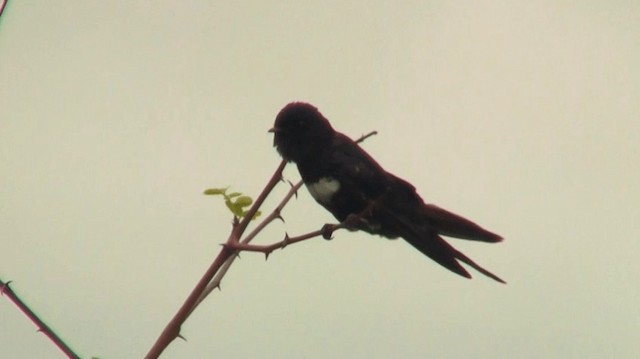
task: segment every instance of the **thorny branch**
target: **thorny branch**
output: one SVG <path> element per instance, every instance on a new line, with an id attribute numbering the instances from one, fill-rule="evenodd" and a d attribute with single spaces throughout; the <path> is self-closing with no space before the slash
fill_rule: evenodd
<path id="1" fill-rule="evenodd" d="M 2 0 L 0 3 L 0 16 L 2 16 L 4 10 L 8 2 L 8 0 Z"/>
<path id="2" fill-rule="evenodd" d="M 276 249 L 280 249 L 292 244 L 316 237 L 321 236 L 326 239 L 330 239 L 334 231 L 345 227 L 344 224 L 325 224 L 321 229 L 302 235 L 294 237 L 285 236 L 284 240 L 268 245 L 253 245 L 249 244 L 266 226 L 276 219 L 282 219 L 281 211 L 302 185 L 302 180 L 293 185 L 280 203 L 251 233 L 241 240 L 243 234 L 251 220 L 269 194 L 282 178 L 282 172 L 287 162 L 282 161 L 256 200 L 241 221 L 236 217 L 233 222 L 232 230 L 227 240 L 222 246 L 221 251 L 192 291 L 179 310 L 165 328 L 148 353 L 144 358 L 158 358 L 173 340 L 181 336 L 180 329 L 182 325 L 202 300 L 216 288 L 220 288 L 220 282 L 241 250 L 263 252 L 267 256 Z M 360 143 L 371 136 L 377 134 L 375 130 L 357 139 L 356 143 Z"/>
<path id="3" fill-rule="evenodd" d="M 57 347 L 69 358 L 80 358 L 80 356 L 73 351 L 53 330 L 28 307 L 10 287 L 10 281 L 5 283 L 0 278 L 0 294 L 7 297 L 11 301 L 35 324 L 39 331 L 49 338 L 53 344 Z"/>

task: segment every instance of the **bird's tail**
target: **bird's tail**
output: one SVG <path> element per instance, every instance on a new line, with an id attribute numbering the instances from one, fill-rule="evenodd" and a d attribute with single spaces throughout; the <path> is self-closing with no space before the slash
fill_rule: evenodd
<path id="1" fill-rule="evenodd" d="M 467 278 L 471 278 L 470 274 L 459 262 L 464 263 L 490 278 L 502 283 L 507 283 L 494 274 L 479 265 L 445 241 L 439 234 L 449 235 L 456 237 L 489 242 L 499 242 L 502 237 L 485 230 L 474 223 L 438 207 L 427 205 L 428 215 L 424 221 L 417 221 L 389 211 L 390 218 L 399 230 L 400 236 L 421 252 L 438 263 L 451 271 Z"/>
<path id="2" fill-rule="evenodd" d="M 431 204 L 425 204 L 422 208 L 422 219 L 431 227 L 436 230 L 439 234 L 456 238 L 488 242 L 499 242 L 503 240 L 501 236 L 486 230 L 475 223 L 463 217 Z"/>
<path id="3" fill-rule="evenodd" d="M 460 261 L 470 266 L 479 272 L 501 283 L 506 283 L 504 280 L 479 265 L 461 252 L 457 250 L 438 235 L 434 233 L 421 236 L 416 236 L 412 234 L 408 234 L 403 237 L 406 241 L 427 256 L 451 271 L 467 278 L 472 278 L 469 273 L 460 263 Z"/>

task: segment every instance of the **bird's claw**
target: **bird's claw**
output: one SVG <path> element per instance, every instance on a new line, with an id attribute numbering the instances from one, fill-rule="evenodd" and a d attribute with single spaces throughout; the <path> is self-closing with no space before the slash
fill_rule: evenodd
<path id="1" fill-rule="evenodd" d="M 330 240 L 333 239 L 332 235 L 333 233 L 336 229 L 337 225 L 331 224 L 324 224 L 321 229 L 321 233 L 322 237 L 326 240 Z"/>

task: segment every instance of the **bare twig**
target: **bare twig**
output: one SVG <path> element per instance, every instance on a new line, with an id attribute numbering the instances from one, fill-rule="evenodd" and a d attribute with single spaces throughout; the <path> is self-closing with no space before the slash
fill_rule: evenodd
<path id="1" fill-rule="evenodd" d="M 378 134 L 378 132 L 374 130 L 365 135 L 363 135 L 358 139 L 354 142 L 359 143 L 360 143 L 372 136 Z"/>
<path id="2" fill-rule="evenodd" d="M 222 246 L 227 246 L 237 251 L 248 251 L 264 253 L 267 258 L 275 249 L 283 249 L 288 245 L 300 242 L 309 239 L 320 236 L 326 239 L 330 239 L 333 232 L 338 229 L 345 228 L 345 226 L 341 224 L 325 224 L 321 229 L 298 236 L 294 237 L 290 237 L 286 234 L 284 239 L 278 242 L 268 245 L 252 245 L 245 242 L 225 244 Z"/>
<path id="3" fill-rule="evenodd" d="M 8 0 L 2 0 L 2 2 L 0 4 L 0 16 L 2 16 L 4 10 L 8 2 Z"/>
<path id="4" fill-rule="evenodd" d="M 4 283 L 0 278 L 0 293 L 8 298 L 35 324 L 39 332 L 41 332 L 51 340 L 55 346 L 59 348 L 68 358 L 80 358 L 57 334 L 34 313 L 17 295 L 9 286 L 10 282 Z"/>

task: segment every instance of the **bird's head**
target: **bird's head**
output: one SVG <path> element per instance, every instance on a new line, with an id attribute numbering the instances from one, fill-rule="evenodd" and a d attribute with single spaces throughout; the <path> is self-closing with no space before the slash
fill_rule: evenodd
<path id="1" fill-rule="evenodd" d="M 320 151 L 322 147 L 330 145 L 332 139 L 335 132 L 326 118 L 319 112 L 317 108 L 307 103 L 299 102 L 294 102 L 285 106 L 278 114 L 275 121 L 274 127 L 268 131 L 274 133 L 274 145 L 285 161 L 292 162 L 297 162 L 302 158 L 307 158 L 312 157 Z"/>

